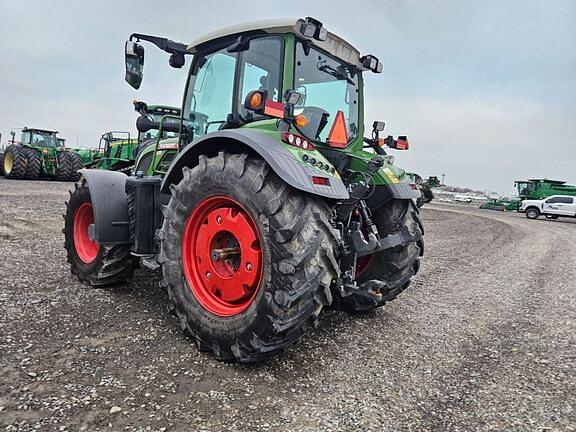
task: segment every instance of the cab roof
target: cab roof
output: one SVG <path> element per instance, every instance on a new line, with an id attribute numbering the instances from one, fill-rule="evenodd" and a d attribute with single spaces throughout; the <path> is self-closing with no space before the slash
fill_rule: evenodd
<path id="1" fill-rule="evenodd" d="M 349 43 L 340 37 L 329 31 L 325 42 L 306 38 L 300 33 L 300 25 L 304 20 L 293 18 L 291 19 L 284 19 L 264 20 L 245 23 L 227 27 L 214 31 L 194 40 L 188 45 L 187 50 L 190 53 L 195 53 L 205 45 L 216 40 L 236 35 L 259 32 L 272 34 L 293 33 L 302 38 L 308 39 L 312 44 L 318 47 L 349 64 L 356 66 L 359 70 L 365 70 L 360 61 L 360 52 Z"/>
<path id="2" fill-rule="evenodd" d="M 29 131 L 46 132 L 44 133 L 58 134 L 58 131 L 54 130 L 45 129 L 37 128 L 32 128 L 24 127 L 22 130 L 22 132 Z"/>

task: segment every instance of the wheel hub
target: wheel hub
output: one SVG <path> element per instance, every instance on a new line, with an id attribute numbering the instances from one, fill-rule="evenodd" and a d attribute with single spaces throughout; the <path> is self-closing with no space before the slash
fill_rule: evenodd
<path id="1" fill-rule="evenodd" d="M 13 157 L 11 153 L 5 153 L 3 163 L 4 161 L 4 171 L 6 174 L 10 174 L 12 172 L 13 166 Z"/>
<path id="2" fill-rule="evenodd" d="M 182 247 L 182 258 L 185 277 L 192 292 L 203 307 L 218 316 L 230 316 L 238 314 L 247 308 L 255 297 L 261 282 L 262 270 L 262 254 L 259 232 L 253 219 L 244 207 L 230 197 L 222 196 L 214 196 L 202 200 L 189 215 L 185 226 Z"/>
<path id="3" fill-rule="evenodd" d="M 74 217 L 73 232 L 74 246 L 78 257 L 86 264 L 92 263 L 97 257 L 99 247 L 93 236 L 94 224 L 94 217 L 92 204 L 85 202 L 78 207 Z"/>

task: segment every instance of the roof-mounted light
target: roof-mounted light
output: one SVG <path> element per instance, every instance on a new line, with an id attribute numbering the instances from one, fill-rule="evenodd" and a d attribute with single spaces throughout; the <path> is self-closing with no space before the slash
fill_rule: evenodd
<path id="1" fill-rule="evenodd" d="M 309 39 L 314 39 L 320 41 L 326 41 L 327 39 L 328 32 L 323 26 L 321 22 L 315 19 L 307 16 L 304 20 L 300 20 L 300 26 L 299 30 L 301 34 L 305 37 Z"/>
<path id="2" fill-rule="evenodd" d="M 378 59 L 378 58 L 372 55 L 366 55 L 362 57 L 361 56 L 360 61 L 364 67 L 365 68 L 375 73 L 381 73 L 383 69 L 383 65 Z"/>

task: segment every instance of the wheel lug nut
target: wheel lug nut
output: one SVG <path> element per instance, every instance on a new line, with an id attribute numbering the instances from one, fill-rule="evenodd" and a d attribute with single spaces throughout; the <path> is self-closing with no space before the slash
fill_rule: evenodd
<path id="1" fill-rule="evenodd" d="M 212 275 L 211 274 L 210 272 L 206 272 L 206 278 L 209 279 L 210 279 Z"/>
<path id="2" fill-rule="evenodd" d="M 251 263 L 247 263 L 246 266 L 247 271 L 251 271 L 252 270 L 252 266 Z"/>
<path id="3" fill-rule="evenodd" d="M 221 216 L 217 216 L 216 220 L 218 224 L 221 224 L 222 223 L 222 219 Z"/>

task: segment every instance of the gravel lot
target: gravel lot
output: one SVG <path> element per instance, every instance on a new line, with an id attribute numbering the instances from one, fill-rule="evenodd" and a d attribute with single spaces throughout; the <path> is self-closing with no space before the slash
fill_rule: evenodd
<path id="1" fill-rule="evenodd" d="M 166 295 L 157 288 L 158 278 L 152 271 L 140 270 L 130 284 L 112 289 L 88 289 L 71 276 L 64 256 L 61 216 L 70 183 L 0 181 L 0 352 L 0 427 L 5 430 L 130 430 L 281 431 L 482 430 L 576 430 L 576 220 L 528 221 L 523 215 L 484 211 L 464 206 L 432 204 L 423 209 L 427 247 L 422 269 L 410 289 L 389 305 L 371 314 L 351 315 L 329 311 L 324 314 L 320 327 L 287 353 L 259 366 L 226 365 L 199 351 L 180 332 L 177 320 L 166 312 Z"/>

